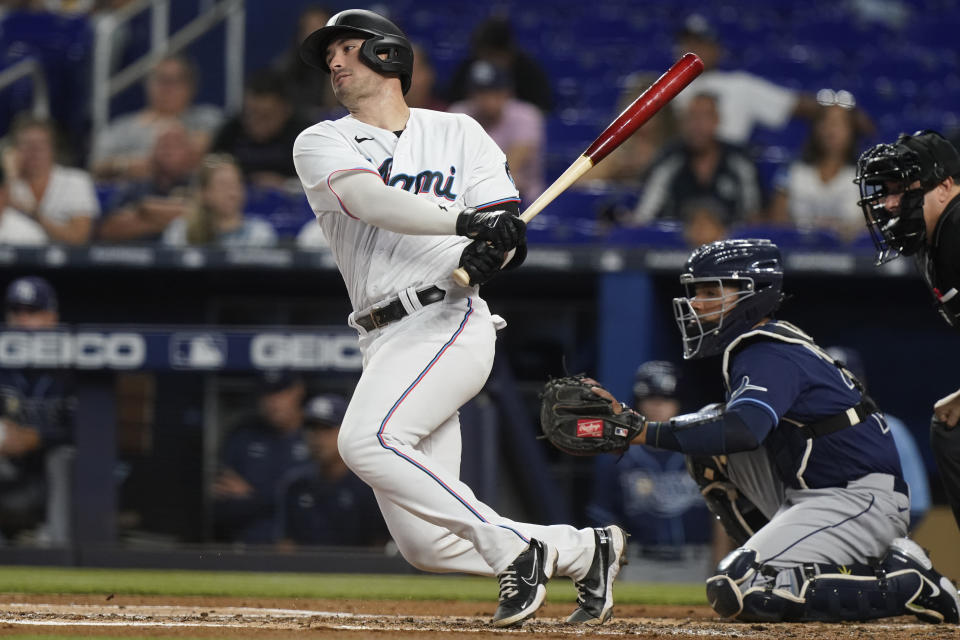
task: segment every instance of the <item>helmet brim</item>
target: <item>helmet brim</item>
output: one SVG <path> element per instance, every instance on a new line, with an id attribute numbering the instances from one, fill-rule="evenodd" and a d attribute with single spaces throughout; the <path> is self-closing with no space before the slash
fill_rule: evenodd
<path id="1" fill-rule="evenodd" d="M 299 49 L 299 54 L 302 61 L 309 66 L 320 69 L 327 73 L 331 72 L 326 60 L 326 51 L 330 43 L 338 38 L 346 36 L 356 37 L 365 40 L 378 34 L 352 27 L 338 25 L 323 27 L 313 32 L 304 40 Z"/>

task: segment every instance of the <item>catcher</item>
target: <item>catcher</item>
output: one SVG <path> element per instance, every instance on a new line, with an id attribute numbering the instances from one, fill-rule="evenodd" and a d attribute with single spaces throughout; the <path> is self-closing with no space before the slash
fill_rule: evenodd
<path id="1" fill-rule="evenodd" d="M 706 584 L 707 597 L 717 614 L 746 621 L 844 621 L 912 614 L 927 622 L 960 623 L 960 603 L 955 586 L 935 570 L 925 552 L 907 537 L 909 498 L 893 439 L 881 413 L 854 376 L 797 327 L 773 318 L 782 300 L 783 268 L 779 249 L 768 240 L 726 240 L 702 246 L 691 254 L 680 277 L 686 295 L 672 301 L 687 360 L 720 354 L 727 401 L 665 422 L 651 422 L 618 402 L 595 381 L 581 376 L 550 381 L 544 391 L 541 418 L 546 437 L 562 450 L 579 455 L 625 450 L 632 442 L 687 454 L 689 468 L 711 508 L 740 547 L 724 558 Z"/>

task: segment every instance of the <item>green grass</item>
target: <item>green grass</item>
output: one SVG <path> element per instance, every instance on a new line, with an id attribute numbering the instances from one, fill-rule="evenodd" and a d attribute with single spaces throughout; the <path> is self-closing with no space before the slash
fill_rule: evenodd
<path id="1" fill-rule="evenodd" d="M 44 593 L 197 596 L 226 596 L 260 598 L 338 598 L 489 601 L 497 598 L 498 588 L 496 581 L 490 578 L 419 575 L 386 575 L 229 572 L 29 567 L 0 567 L 0 593 Z M 703 584 L 678 584 L 622 582 L 617 585 L 616 600 L 623 604 L 706 604 Z M 557 579 L 549 585 L 551 602 L 574 601 L 576 596 L 571 580 Z"/>

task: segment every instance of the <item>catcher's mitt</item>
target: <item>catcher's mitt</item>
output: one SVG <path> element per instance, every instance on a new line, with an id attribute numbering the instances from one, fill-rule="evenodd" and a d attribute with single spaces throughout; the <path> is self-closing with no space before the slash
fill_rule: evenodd
<path id="1" fill-rule="evenodd" d="M 541 425 L 545 438 L 560 450 L 573 455 L 594 455 L 604 453 L 625 451 L 634 437 L 641 431 L 646 423 L 645 418 L 609 397 L 603 397 L 594 392 L 593 388 L 603 389 L 601 385 L 582 375 L 577 375 L 548 380 L 541 395 Z M 614 410 L 618 408 L 623 410 L 619 413 Z"/>

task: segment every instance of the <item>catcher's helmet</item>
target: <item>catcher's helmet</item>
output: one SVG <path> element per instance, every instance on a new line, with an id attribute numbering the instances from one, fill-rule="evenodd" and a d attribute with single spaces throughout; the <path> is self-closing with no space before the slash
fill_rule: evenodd
<path id="1" fill-rule="evenodd" d="M 635 373 L 633 389 L 634 397 L 637 401 L 653 396 L 673 399 L 677 398 L 679 374 L 676 366 L 672 362 L 655 360 L 646 362 L 640 365 Z"/>
<path id="2" fill-rule="evenodd" d="M 699 358 L 720 353 L 733 339 L 751 328 L 763 318 L 772 316 L 782 301 L 783 266 L 779 248 L 767 239 L 735 239 L 714 242 L 700 247 L 690 255 L 680 276 L 680 281 L 686 296 L 673 299 L 674 315 L 682 336 L 685 359 Z M 693 305 L 698 285 L 723 286 L 737 290 L 717 298 L 696 298 L 702 303 L 707 302 L 720 303 L 719 310 L 699 316 Z"/>
<path id="3" fill-rule="evenodd" d="M 367 10 L 353 9 L 339 12 L 330 18 L 326 25 L 310 34 L 300 46 L 300 57 L 306 64 L 330 73 L 326 60 L 326 49 L 335 38 L 347 36 L 363 38 L 365 41 L 360 50 L 360 59 L 380 74 L 399 74 L 403 93 L 406 94 L 411 84 L 414 57 L 412 45 L 400 28 L 383 16 Z M 378 54 L 386 54 L 386 59 L 382 59 Z"/>
<path id="4" fill-rule="evenodd" d="M 923 216 L 923 195 L 934 188 L 947 177 L 960 174 L 960 157 L 952 144 L 936 132 L 927 130 L 910 135 L 902 134 L 894 144 L 878 144 L 865 151 L 858 160 L 855 182 L 859 185 L 861 197 L 858 204 L 862 207 L 867 226 L 877 250 L 877 263 L 881 264 L 902 255 L 913 255 L 925 244 L 926 227 Z M 895 207 L 887 208 L 887 197 L 902 194 Z"/>

